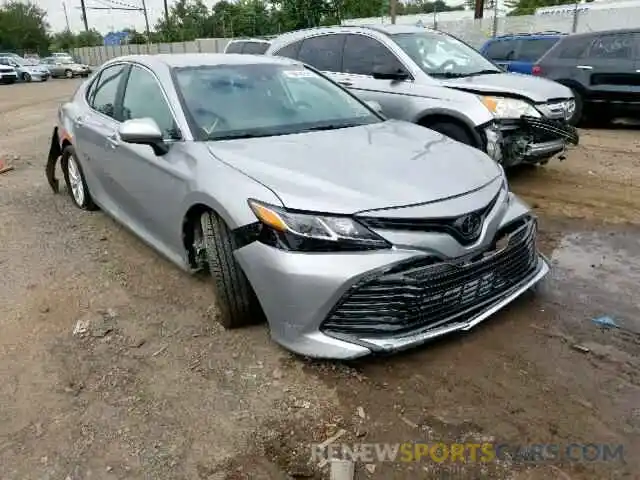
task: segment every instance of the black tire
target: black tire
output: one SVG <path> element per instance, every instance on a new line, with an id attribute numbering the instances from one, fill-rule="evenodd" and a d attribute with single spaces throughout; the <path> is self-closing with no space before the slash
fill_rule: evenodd
<path id="1" fill-rule="evenodd" d="M 65 78 L 70 79 L 74 76 L 72 71 L 67 69 L 64 73 Z"/>
<path id="2" fill-rule="evenodd" d="M 31 82 L 32 80 L 31 76 L 29 73 L 25 72 L 21 75 L 22 80 L 25 82 Z"/>
<path id="3" fill-rule="evenodd" d="M 584 107 L 584 99 L 581 93 L 573 89 L 572 90 L 575 100 L 575 109 L 573 115 L 567 120 L 570 125 L 576 126 L 583 121 Z"/>
<path id="4" fill-rule="evenodd" d="M 98 210 L 98 206 L 94 202 L 87 186 L 83 170 L 73 147 L 69 145 L 64 148 L 61 158 L 61 166 L 69 195 L 70 195 L 74 204 L 79 208 L 83 210 L 92 211 Z M 77 171 L 80 177 L 83 194 L 81 200 L 78 200 L 74 194 L 71 181 L 69 169 L 71 162 L 77 167 Z"/>
<path id="5" fill-rule="evenodd" d="M 428 128 L 444 135 L 464 144 L 474 146 L 474 141 L 464 127 L 454 123 L 450 122 L 436 122 L 436 123 L 424 125 Z"/>
<path id="6" fill-rule="evenodd" d="M 233 255 L 233 250 L 237 247 L 237 243 L 231 232 L 222 219 L 215 212 L 205 212 L 200 219 L 200 232 L 206 253 L 206 261 L 213 279 L 220 313 L 217 318 L 218 322 L 227 329 L 231 329 L 258 323 L 264 320 L 264 315 L 253 289 L 241 268 L 237 263 Z"/>

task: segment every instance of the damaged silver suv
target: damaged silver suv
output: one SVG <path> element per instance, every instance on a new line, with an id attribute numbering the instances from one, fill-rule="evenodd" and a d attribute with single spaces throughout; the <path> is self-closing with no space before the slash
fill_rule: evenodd
<path id="1" fill-rule="evenodd" d="M 562 156 L 568 144 L 576 145 L 579 140 L 577 132 L 566 120 L 573 114 L 575 104 L 571 90 L 555 82 L 529 76 L 506 73 L 465 43 L 445 33 L 419 27 L 399 25 L 345 26 L 314 28 L 287 33 L 272 40 L 266 55 L 284 56 L 302 61 L 327 74 L 365 100 L 378 103 L 386 116 L 419 124 L 484 151 L 506 167 L 522 163 L 544 164 L 555 156 Z"/>

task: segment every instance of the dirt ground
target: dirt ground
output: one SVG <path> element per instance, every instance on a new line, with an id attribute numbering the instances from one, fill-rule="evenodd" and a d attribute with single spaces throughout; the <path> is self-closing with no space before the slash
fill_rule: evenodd
<path id="1" fill-rule="evenodd" d="M 439 468 L 429 461 L 358 463 L 357 479 L 481 478 L 514 479 L 599 479 L 640 478 L 640 307 L 640 244 L 640 129 L 582 130 L 581 144 L 564 162 L 554 161 L 545 167 L 518 170 L 511 174 L 512 189 L 533 205 L 541 220 L 540 248 L 552 259 L 553 271 L 543 286 L 467 334 L 453 336 L 402 355 L 344 363 L 314 362 L 291 355 L 270 341 L 266 325 L 226 332 L 212 321 L 215 300 L 208 282 L 182 273 L 100 212 L 88 214 L 73 207 L 68 195 L 53 195 L 45 181 L 44 165 L 57 106 L 74 92 L 76 80 L 53 80 L 43 84 L 0 86 L 0 154 L 16 168 L 0 177 L 0 478 L 4 480 L 157 479 L 274 479 L 327 477 L 327 470 L 310 461 L 311 445 L 344 430 L 337 443 L 416 442 L 495 442 L 517 446 L 536 444 L 623 445 L 624 461 L 591 454 L 588 460 L 524 461 L 516 455 L 481 467 L 476 463 Z M 591 320 L 602 315 L 612 316 L 620 328 L 602 329 Z"/>

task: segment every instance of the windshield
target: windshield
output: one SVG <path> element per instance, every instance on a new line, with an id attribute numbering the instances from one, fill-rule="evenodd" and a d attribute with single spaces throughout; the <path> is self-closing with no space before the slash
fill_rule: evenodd
<path id="1" fill-rule="evenodd" d="M 489 73 L 499 73 L 503 72 L 478 52 L 464 43 L 448 35 L 436 32 L 426 32 L 392 35 L 395 41 L 412 59 L 424 72 L 434 77 L 458 77 Z"/>
<path id="2" fill-rule="evenodd" d="M 75 63 L 73 59 L 72 58 L 64 57 L 57 57 L 54 59 L 56 63 L 65 64 L 71 64 Z"/>
<path id="3" fill-rule="evenodd" d="M 307 131 L 343 128 L 381 122 L 380 118 L 369 109 L 341 88 L 312 71 L 302 66 L 271 64 L 244 64 L 175 68 L 176 85 L 196 138 L 200 140 L 213 140 L 293 134 Z"/>

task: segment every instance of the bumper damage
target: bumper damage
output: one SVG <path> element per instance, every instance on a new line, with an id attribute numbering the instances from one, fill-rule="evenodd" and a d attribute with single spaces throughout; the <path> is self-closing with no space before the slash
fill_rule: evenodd
<path id="1" fill-rule="evenodd" d="M 58 127 L 54 127 L 54 128 L 50 144 L 50 148 L 47 160 L 45 171 L 48 182 L 54 193 L 59 193 L 59 182 L 55 175 L 56 165 L 58 160 L 62 154 L 58 132 Z"/>
<path id="2" fill-rule="evenodd" d="M 548 263 L 535 247 L 536 225 L 534 218 L 518 217 L 502 227 L 486 247 L 462 257 L 434 260 L 423 251 L 404 248 L 362 253 L 309 255 L 283 251 L 255 241 L 236 250 L 235 255 L 254 288 L 269 322 L 272 338 L 286 348 L 309 357 L 347 360 L 374 354 L 387 354 L 415 347 L 436 338 L 453 332 L 470 330 L 516 299 L 544 278 L 550 269 Z"/>
<path id="3" fill-rule="evenodd" d="M 575 146 L 579 144 L 579 135 L 576 128 L 561 120 L 524 116 L 515 121 L 505 121 L 501 126 L 503 142 L 503 166 L 509 167 L 525 163 L 534 164 L 538 163 L 543 164 L 554 156 L 563 154 L 569 146 Z"/>

